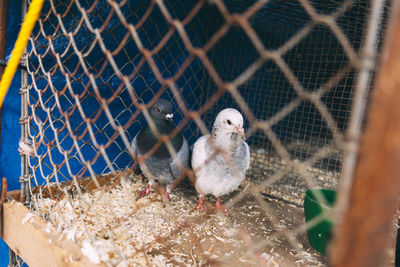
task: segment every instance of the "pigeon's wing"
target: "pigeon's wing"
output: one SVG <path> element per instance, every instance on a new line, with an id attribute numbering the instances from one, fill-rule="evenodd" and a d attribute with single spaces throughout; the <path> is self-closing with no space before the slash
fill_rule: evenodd
<path id="1" fill-rule="evenodd" d="M 206 147 L 208 145 L 207 142 L 209 135 L 205 135 L 201 137 L 195 142 L 195 143 L 193 147 L 191 163 L 192 163 L 192 168 L 196 174 L 196 178 L 200 175 L 201 171 L 204 167 L 205 163 L 210 155 L 208 155 Z"/>
<path id="2" fill-rule="evenodd" d="M 181 175 L 183 170 L 180 168 L 180 164 L 182 164 L 181 166 L 186 169 L 189 168 L 190 158 L 190 152 L 188 143 L 186 139 L 184 137 L 183 142 L 181 147 L 177 153 L 177 157 L 170 163 L 169 168 L 171 173 L 175 179 L 179 178 Z"/>

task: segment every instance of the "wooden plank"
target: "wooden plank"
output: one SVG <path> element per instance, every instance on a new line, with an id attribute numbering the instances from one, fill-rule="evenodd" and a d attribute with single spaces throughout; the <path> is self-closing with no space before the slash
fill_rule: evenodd
<path id="1" fill-rule="evenodd" d="M 400 1 L 392 1 L 392 13 L 381 61 L 381 65 L 378 75 L 368 116 L 366 127 L 360 148 L 358 163 L 355 170 L 355 177 L 351 192 L 349 207 L 344 213 L 342 221 L 336 227 L 330 255 L 331 266 L 358 266 L 369 267 L 382 266 L 385 261 L 386 250 L 391 239 L 395 212 L 398 208 L 398 204 L 400 193 L 400 72 Z"/>
<path id="2" fill-rule="evenodd" d="M 40 217 L 32 213 L 24 206 L 20 203 L 12 201 L 4 204 L 4 240 L 12 250 L 22 258 L 29 266 L 33 267 L 38 266 L 42 267 L 67 266 L 106 266 L 102 264 L 93 264 L 82 252 L 79 246 L 59 233 L 52 227 L 51 227 Z"/>

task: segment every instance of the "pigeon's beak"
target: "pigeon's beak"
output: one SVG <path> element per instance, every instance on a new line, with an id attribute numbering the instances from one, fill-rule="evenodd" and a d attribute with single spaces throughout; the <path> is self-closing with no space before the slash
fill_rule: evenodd
<path id="1" fill-rule="evenodd" d="M 243 127 L 235 127 L 235 128 L 237 132 L 242 138 L 243 140 L 247 140 L 246 139 Z"/>
<path id="2" fill-rule="evenodd" d="M 173 113 L 169 113 L 171 114 L 166 114 L 165 117 L 167 119 L 171 121 L 172 121 L 173 117 Z"/>

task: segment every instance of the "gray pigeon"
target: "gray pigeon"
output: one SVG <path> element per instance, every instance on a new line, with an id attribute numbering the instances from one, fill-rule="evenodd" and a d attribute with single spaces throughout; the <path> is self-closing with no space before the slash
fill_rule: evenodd
<path id="1" fill-rule="evenodd" d="M 179 168 L 181 163 L 183 168 L 187 169 L 190 165 L 190 156 L 188 143 L 181 133 L 179 133 L 169 141 L 176 152 L 176 157 L 172 156 L 167 147 L 163 142 L 147 159 L 139 163 L 141 170 L 148 180 L 148 184 L 144 190 L 140 192 L 139 198 L 149 194 L 152 182 L 157 181 L 166 185 L 166 199 L 169 200 L 169 196 L 173 183 L 182 176 L 183 169 Z M 169 135 L 176 129 L 172 121 L 173 115 L 172 103 L 164 99 L 159 99 L 155 105 L 150 108 L 149 112 L 152 120 L 160 135 Z M 148 125 L 140 131 L 133 140 L 131 146 L 135 154 L 142 157 L 153 148 L 159 140 Z"/>
<path id="2" fill-rule="evenodd" d="M 232 108 L 227 108 L 218 113 L 214 123 L 211 134 L 200 137 L 194 144 L 191 163 L 196 179 L 195 186 L 200 198 L 197 208 L 201 211 L 205 211 L 203 204 L 203 199 L 205 195 L 210 194 L 214 195 L 217 199 L 216 207 L 225 213 L 225 208 L 221 205 L 219 197 L 236 190 L 245 178 L 246 171 L 249 167 L 250 163 L 250 152 L 249 147 L 245 141 L 243 125 L 243 118 L 240 112 Z"/>

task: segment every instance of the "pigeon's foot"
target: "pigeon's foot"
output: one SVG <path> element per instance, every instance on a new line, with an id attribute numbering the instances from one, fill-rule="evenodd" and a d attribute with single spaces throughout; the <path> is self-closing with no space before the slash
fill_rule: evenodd
<path id="1" fill-rule="evenodd" d="M 205 212 L 207 211 L 205 207 L 203 205 L 203 198 L 205 197 L 200 197 L 200 199 L 198 205 L 197 204 L 196 209 L 198 209 L 200 213 Z"/>
<path id="2" fill-rule="evenodd" d="M 144 190 L 138 192 L 139 194 L 137 198 L 137 200 L 141 198 L 150 194 L 150 186 L 152 185 L 148 184 L 147 185 Z"/>
<path id="3" fill-rule="evenodd" d="M 165 195 L 165 199 L 164 200 L 165 202 L 169 202 L 170 200 L 169 194 L 171 194 L 167 191 Z"/>
<path id="4" fill-rule="evenodd" d="M 165 202 L 169 202 L 170 200 L 170 194 L 172 187 L 173 186 L 169 184 L 166 186 L 166 190 L 165 199 L 162 200 Z"/>
<path id="5" fill-rule="evenodd" d="M 221 211 L 225 214 L 230 211 L 231 211 L 231 209 L 224 207 L 220 202 L 219 196 L 218 198 L 217 196 L 216 208 Z"/>

